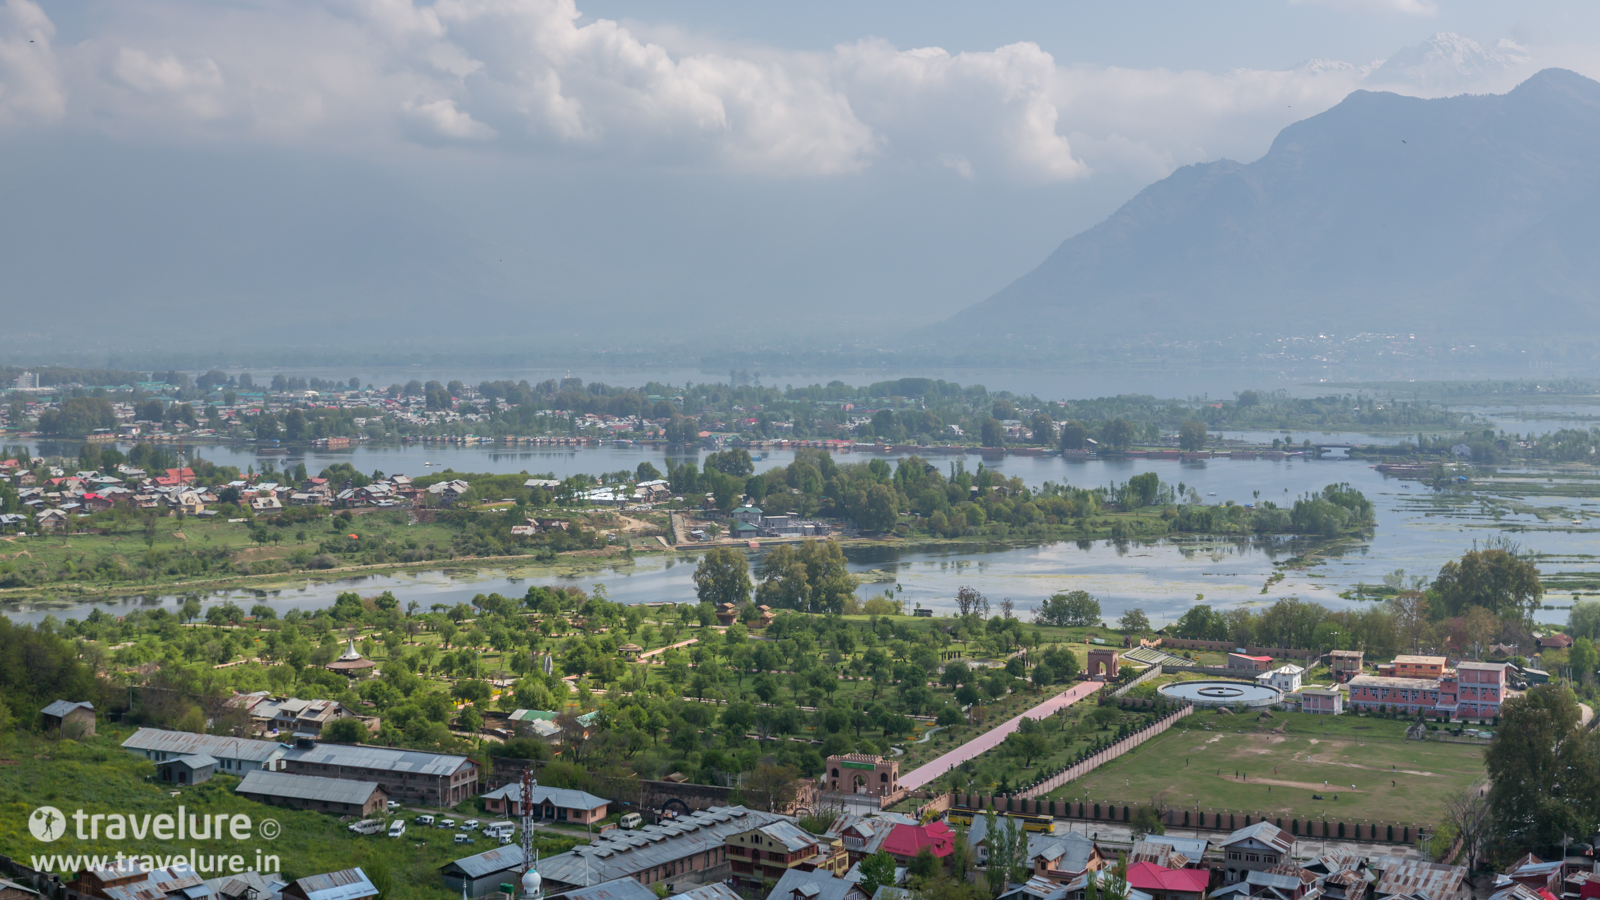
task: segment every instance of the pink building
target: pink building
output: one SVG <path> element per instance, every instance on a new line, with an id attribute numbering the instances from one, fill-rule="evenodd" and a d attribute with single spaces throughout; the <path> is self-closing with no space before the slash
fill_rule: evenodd
<path id="1" fill-rule="evenodd" d="M 1461 662 L 1456 665 L 1459 715 L 1467 717 L 1480 718 L 1497 716 L 1504 698 L 1507 676 L 1507 663 Z"/>
<path id="2" fill-rule="evenodd" d="M 1507 665 L 1503 663 L 1460 662 L 1454 670 L 1446 669 L 1439 678 L 1410 678 L 1362 675 L 1351 679 L 1349 705 L 1356 709 L 1401 709 L 1409 712 L 1446 715 L 1461 718 L 1490 718 L 1498 715 L 1505 693 Z"/>
<path id="3" fill-rule="evenodd" d="M 1301 699 L 1301 711 L 1306 713 L 1330 715 L 1337 715 L 1342 714 L 1344 708 L 1342 692 L 1336 688 L 1325 689 L 1321 688 L 1304 688 L 1300 691 Z"/>

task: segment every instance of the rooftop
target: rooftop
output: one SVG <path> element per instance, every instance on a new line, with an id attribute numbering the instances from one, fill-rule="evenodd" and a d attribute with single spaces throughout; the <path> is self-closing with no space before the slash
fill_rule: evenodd
<path id="1" fill-rule="evenodd" d="M 353 805 L 364 805 L 379 788 L 377 783 L 259 770 L 250 770 L 235 789 L 236 793 L 261 795 L 293 799 L 314 800 Z"/>

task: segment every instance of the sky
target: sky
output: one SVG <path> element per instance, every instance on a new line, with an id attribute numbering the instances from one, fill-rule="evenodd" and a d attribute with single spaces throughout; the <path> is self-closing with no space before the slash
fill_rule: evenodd
<path id="1" fill-rule="evenodd" d="M 1260 0 L 1256 2 L 811 2 L 800 4 L 665 0 L 143 0 L 139 3 L 0 1 L 0 263 L 14 274 L 5 307 L 24 324 L 13 340 L 63 339 L 62 312 L 114 311 L 140 323 L 201 309 L 267 314 L 270 335 L 304 334 L 304 317 L 383 328 L 431 317 L 442 332 L 461 327 L 452 312 L 515 323 L 530 339 L 627 344 L 655 331 L 756 345 L 781 332 L 882 340 L 904 322 L 932 323 L 995 292 L 1150 183 L 1189 163 L 1262 156 L 1277 131 L 1362 89 L 1431 96 L 1504 91 L 1547 65 L 1600 77 L 1600 5 L 1577 2 L 1467 3 L 1448 0 Z M 162 334 L 135 328 L 97 342 Z"/>

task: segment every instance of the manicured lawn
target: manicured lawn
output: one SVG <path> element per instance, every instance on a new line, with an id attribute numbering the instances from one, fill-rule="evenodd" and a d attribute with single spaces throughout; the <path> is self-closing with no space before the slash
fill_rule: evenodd
<path id="1" fill-rule="evenodd" d="M 1083 798 L 1087 787 L 1089 800 L 1134 804 L 1153 803 L 1173 808 L 1225 810 L 1305 819 L 1323 816 L 1349 821 L 1431 823 L 1439 820 L 1446 797 L 1484 777 L 1481 746 L 1404 740 L 1404 722 L 1347 716 L 1334 718 L 1279 712 L 1258 731 L 1255 718 L 1197 711 L 1179 726 L 1049 796 L 1062 799 Z"/>

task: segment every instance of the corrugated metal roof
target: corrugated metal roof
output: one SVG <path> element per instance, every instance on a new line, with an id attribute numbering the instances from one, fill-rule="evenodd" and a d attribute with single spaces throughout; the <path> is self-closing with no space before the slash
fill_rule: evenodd
<path id="1" fill-rule="evenodd" d="M 282 746 L 274 742 L 146 728 L 141 728 L 120 745 L 126 749 L 145 751 L 163 752 L 180 756 L 203 754 L 222 759 L 238 759 L 256 762 L 264 762 L 283 751 Z"/>
<path id="2" fill-rule="evenodd" d="M 759 827 L 759 832 L 777 842 L 789 851 L 795 851 L 816 845 L 819 840 L 789 821 L 780 821 Z"/>
<path id="3" fill-rule="evenodd" d="M 566 900 L 655 900 L 654 892 L 630 877 L 623 877 L 599 884 L 574 890 L 565 895 Z"/>
<path id="4" fill-rule="evenodd" d="M 1466 870 L 1461 867 L 1410 860 L 1396 860 L 1385 865 L 1375 890 L 1377 894 L 1423 893 L 1434 900 L 1442 900 L 1456 896 L 1459 892 L 1466 875 Z"/>
<path id="5" fill-rule="evenodd" d="M 458 873 L 475 880 L 497 873 L 515 869 L 520 870 L 524 865 L 525 857 L 520 846 L 514 844 L 492 849 L 481 853 L 455 860 L 441 867 L 442 871 L 453 874 Z"/>
<path id="6" fill-rule="evenodd" d="M 361 806 L 365 804 L 379 787 L 377 783 L 251 769 L 235 789 L 237 794 L 323 801 Z"/>
<path id="7" fill-rule="evenodd" d="M 296 880 L 293 886 L 309 900 L 356 900 L 377 895 L 377 890 L 360 868 L 354 868 L 310 876 Z"/>
<path id="8" fill-rule="evenodd" d="M 778 814 L 749 810 L 743 807 L 722 807 L 692 813 L 677 820 L 675 824 L 697 826 L 690 832 L 673 835 L 660 825 L 651 825 L 629 832 L 607 832 L 588 845 L 540 861 L 536 868 L 547 881 L 580 886 L 596 885 L 681 859 L 689 855 L 722 846 L 727 836 L 787 818 Z"/>
<path id="9" fill-rule="evenodd" d="M 367 769 L 437 776 L 445 776 L 453 774 L 470 761 L 465 757 L 417 751 L 354 745 L 319 744 L 314 747 L 287 751 L 284 756 L 286 761 L 360 769 Z"/>
<path id="10" fill-rule="evenodd" d="M 562 808 L 591 810 L 608 803 L 607 800 L 580 790 L 555 788 L 535 785 L 529 793 L 533 804 L 549 804 Z M 501 799 L 520 802 L 522 793 L 520 783 L 512 782 L 484 795 L 484 799 Z"/>
<path id="11" fill-rule="evenodd" d="M 91 710 L 95 709 L 90 702 L 74 702 L 63 700 L 56 700 L 41 710 L 42 714 L 58 717 L 62 717 L 76 709 L 82 707 Z"/>
<path id="12" fill-rule="evenodd" d="M 744 900 L 738 894 L 724 884 L 720 883 L 711 883 L 674 895 L 680 900 Z"/>

